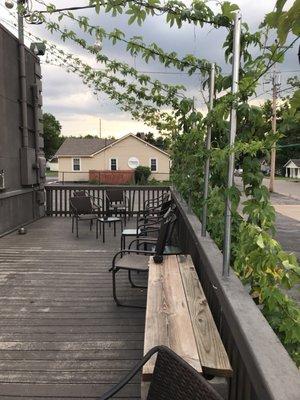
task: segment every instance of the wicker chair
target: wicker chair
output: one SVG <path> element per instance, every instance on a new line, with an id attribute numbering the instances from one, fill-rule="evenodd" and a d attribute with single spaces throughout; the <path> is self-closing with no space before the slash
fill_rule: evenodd
<path id="1" fill-rule="evenodd" d="M 206 380 L 193 368 L 174 352 L 165 346 L 157 346 L 150 350 L 138 364 L 115 386 L 100 397 L 99 400 L 107 400 L 113 397 L 124 387 L 128 384 L 131 380 L 142 368 L 145 363 L 156 353 L 158 353 L 156 362 L 147 398 L 147 400 L 223 400 L 222 398 Z"/>
<path id="2" fill-rule="evenodd" d="M 93 221 L 99 217 L 99 210 L 97 206 L 95 209 L 95 205 L 92 202 L 91 198 L 87 196 L 76 196 L 70 198 L 70 208 L 72 220 L 72 234 L 74 231 L 74 221 L 76 225 L 76 236 L 79 237 L 78 229 L 78 225 L 79 221 L 90 221 L 90 230 L 92 229 Z"/>
<path id="3" fill-rule="evenodd" d="M 160 227 L 158 237 L 150 250 L 140 249 L 128 249 L 117 252 L 113 258 L 112 262 L 112 266 L 110 270 L 112 272 L 113 288 L 113 298 L 118 306 L 123 306 L 139 308 L 145 308 L 144 306 L 124 304 L 119 301 L 116 291 L 116 274 L 120 271 L 128 271 L 128 278 L 132 288 L 146 288 L 146 286 L 137 285 L 133 282 L 131 272 L 148 272 L 149 257 L 153 256 L 154 261 L 157 263 L 163 262 L 163 256 L 165 253 L 166 242 L 169 237 L 169 233 L 176 221 L 176 217 L 173 211 L 170 208 L 164 217 Z M 168 252 L 168 254 L 180 254 L 181 251 L 172 253 Z"/>

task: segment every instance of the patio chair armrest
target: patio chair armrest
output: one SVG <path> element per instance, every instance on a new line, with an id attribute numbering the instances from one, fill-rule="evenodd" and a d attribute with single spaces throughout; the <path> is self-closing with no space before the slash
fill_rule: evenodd
<path id="1" fill-rule="evenodd" d="M 150 240 L 148 239 L 147 241 L 147 237 L 143 237 L 142 239 L 138 238 L 134 239 L 130 242 L 128 246 L 128 250 L 131 250 L 131 246 L 136 242 L 138 243 L 138 248 L 140 245 L 147 244 L 154 244 L 155 246 L 156 241 Z"/>
<path id="2" fill-rule="evenodd" d="M 140 230 L 140 233 L 136 234 L 136 238 L 148 237 L 146 236 L 149 234 L 153 233 L 157 233 L 161 230 L 160 229 L 159 227 L 147 227 L 145 228 Z"/>
<path id="3" fill-rule="evenodd" d="M 142 360 L 138 362 L 132 370 L 117 384 L 105 393 L 100 397 L 99 396 L 99 400 L 107 400 L 114 396 L 117 393 L 125 386 L 129 383 L 132 378 L 139 372 L 144 365 L 154 354 L 160 350 L 160 346 L 157 346 L 153 348 L 144 356 Z"/>

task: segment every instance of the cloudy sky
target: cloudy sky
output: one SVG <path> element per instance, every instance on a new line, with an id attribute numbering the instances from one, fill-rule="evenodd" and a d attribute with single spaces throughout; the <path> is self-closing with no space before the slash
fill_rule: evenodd
<path id="1" fill-rule="evenodd" d="M 63 135 L 99 134 L 99 118 L 102 122 L 102 137 L 112 135 L 119 137 L 129 132 L 147 131 L 154 130 L 138 122 L 132 120 L 129 114 L 120 111 L 106 95 L 101 93 L 98 98 L 82 83 L 80 78 L 75 75 L 66 72 L 63 68 L 43 63 L 42 67 L 43 75 L 43 90 L 44 112 L 50 112 L 61 122 Z M 230 65 L 224 64 L 224 53 L 222 45 L 226 31 L 222 29 L 213 31 L 209 26 L 203 29 L 186 24 L 181 29 L 171 28 L 165 23 L 164 16 L 148 18 L 142 27 L 135 24 L 128 26 L 126 16 L 112 17 L 103 13 L 97 16 L 93 10 L 84 10 L 76 13 L 90 17 L 93 24 L 102 26 L 108 31 L 118 28 L 125 32 L 128 38 L 135 35 L 143 36 L 146 43 L 155 42 L 166 51 L 177 51 L 182 57 L 186 54 L 192 54 L 216 62 L 221 65 L 224 71 L 230 71 Z M 189 96 L 194 96 L 197 108 L 203 109 L 203 100 L 200 93 L 200 79 L 198 75 L 190 77 L 185 74 L 179 73 L 171 69 L 165 69 L 154 62 L 146 64 L 140 59 L 131 57 L 122 45 L 113 46 L 109 41 L 105 40 L 103 44 L 103 53 L 112 59 L 117 59 L 125 62 L 144 72 L 149 72 L 153 79 L 158 79 L 165 83 L 185 84 Z M 240 6 L 244 21 L 248 23 L 252 31 L 257 29 L 265 14 L 274 8 L 275 0 L 236 0 L 235 2 Z M 62 43 L 57 35 L 52 35 L 42 26 L 25 25 L 26 30 L 55 43 L 69 52 L 79 56 L 94 66 L 94 61 L 88 54 L 71 42 Z M 286 54 L 286 61 L 277 68 L 281 73 L 281 88 L 285 89 L 287 77 L 299 74 L 300 70 L 297 57 L 298 47 L 296 46 Z M 16 21 L 3 5 L 5 0 L 0 0 L 0 21 L 16 34 L 11 24 Z M 86 5 L 89 0 L 50 0 L 58 7 Z M 252 102 L 256 104 L 269 97 L 271 93 L 264 93 Z M 258 94 L 269 90 L 271 86 L 262 81 Z M 78 31 L 76 27 L 63 20 L 61 24 Z M 40 5 L 33 0 L 33 9 L 41 9 Z M 85 36 L 89 43 L 93 44 L 93 39 L 89 36 Z"/>

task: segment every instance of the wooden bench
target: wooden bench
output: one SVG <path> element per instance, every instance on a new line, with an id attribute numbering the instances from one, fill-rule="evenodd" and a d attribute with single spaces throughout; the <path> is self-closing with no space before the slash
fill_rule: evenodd
<path id="1" fill-rule="evenodd" d="M 177 353 L 198 371 L 210 375 L 227 377 L 231 376 L 232 372 L 229 360 L 214 321 L 201 285 L 190 256 L 165 256 L 163 264 L 155 264 L 150 257 L 149 270 L 147 303 L 144 348 L 144 354 L 153 347 L 157 345 L 166 345 Z M 143 368 L 142 381 L 146 382 L 150 380 L 154 369 L 155 359 L 151 359 Z"/>

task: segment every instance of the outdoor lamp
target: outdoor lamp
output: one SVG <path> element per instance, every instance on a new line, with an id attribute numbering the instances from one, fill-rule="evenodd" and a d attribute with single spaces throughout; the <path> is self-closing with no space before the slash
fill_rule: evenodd
<path id="1" fill-rule="evenodd" d="M 41 42 L 32 42 L 30 46 L 30 50 L 34 52 L 34 54 L 38 56 L 42 56 L 45 55 L 46 50 L 46 46 L 45 43 Z"/>
<path id="2" fill-rule="evenodd" d="M 97 51 L 101 51 L 103 46 L 102 43 L 103 42 L 99 39 L 97 39 L 94 45 L 94 49 Z"/>
<path id="3" fill-rule="evenodd" d="M 8 9 L 12 9 L 14 6 L 14 2 L 11 0 L 7 0 L 5 1 L 5 5 Z"/>

